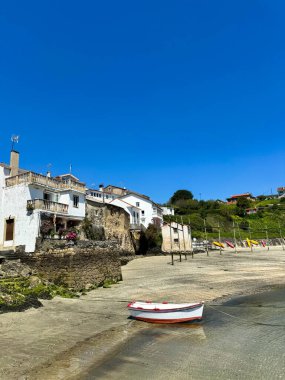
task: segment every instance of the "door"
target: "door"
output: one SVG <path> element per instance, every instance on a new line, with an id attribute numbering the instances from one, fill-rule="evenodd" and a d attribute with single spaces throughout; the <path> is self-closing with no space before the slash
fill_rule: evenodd
<path id="1" fill-rule="evenodd" d="M 6 222 L 6 228 L 5 241 L 10 241 L 14 240 L 14 219 L 7 219 Z"/>

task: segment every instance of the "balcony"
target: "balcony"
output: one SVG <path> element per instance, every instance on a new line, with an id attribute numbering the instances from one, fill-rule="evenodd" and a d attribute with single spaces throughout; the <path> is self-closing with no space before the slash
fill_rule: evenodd
<path id="1" fill-rule="evenodd" d="M 138 223 L 131 223 L 130 226 L 130 230 L 141 230 L 141 225 Z"/>
<path id="2" fill-rule="evenodd" d="M 49 188 L 63 191 L 66 190 L 74 190 L 85 193 L 85 184 L 80 182 L 76 182 L 71 180 L 65 181 L 58 179 L 53 178 L 32 172 L 25 172 L 27 173 L 20 174 L 6 179 L 6 187 L 14 186 L 20 184 L 25 184 L 29 185 L 30 184 L 42 186 Z"/>
<path id="3" fill-rule="evenodd" d="M 27 210 L 39 209 L 56 213 L 68 214 L 68 205 L 60 203 L 47 200 L 39 199 L 36 199 L 32 200 L 28 200 L 27 203 Z"/>

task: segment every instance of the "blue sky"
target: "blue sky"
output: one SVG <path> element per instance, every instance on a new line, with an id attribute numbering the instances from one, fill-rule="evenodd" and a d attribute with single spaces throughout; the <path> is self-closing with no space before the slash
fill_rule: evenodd
<path id="1" fill-rule="evenodd" d="M 256 195 L 275 192 L 277 186 L 285 186 L 285 157 L 284 140 L 285 45 L 284 2 L 276 0 L 216 1 L 110 1 L 11 1 L 0 4 L 0 161 L 9 161 L 10 135 L 19 133 L 20 141 L 17 147 L 21 154 L 21 166 L 44 174 L 51 163 L 52 175 L 68 172 L 70 163 L 74 174 L 91 186 L 96 187 L 100 183 L 124 186 L 149 195 L 158 202 L 166 202 L 176 189 L 190 189 L 198 199 L 222 199 L 234 193 L 250 191 Z"/>

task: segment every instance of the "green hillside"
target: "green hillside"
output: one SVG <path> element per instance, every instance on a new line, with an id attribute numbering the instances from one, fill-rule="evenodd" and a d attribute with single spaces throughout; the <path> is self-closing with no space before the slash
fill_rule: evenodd
<path id="1" fill-rule="evenodd" d="M 276 238 L 285 237 L 285 198 L 278 199 L 274 198 L 270 199 L 259 199 L 252 201 L 242 198 L 238 201 L 236 205 L 229 205 L 218 200 L 199 201 L 193 198 L 192 193 L 182 189 L 183 193 L 177 191 L 167 204 L 175 209 L 175 216 L 165 216 L 165 221 L 176 221 L 191 225 L 192 232 L 192 236 L 198 238 L 205 238 L 205 225 L 208 238 L 217 238 L 220 230 L 221 238 L 233 238 L 235 229 L 236 239 L 244 239 L 248 237 L 255 239 Z M 257 212 L 251 215 L 247 215 L 246 210 L 257 208 Z"/>

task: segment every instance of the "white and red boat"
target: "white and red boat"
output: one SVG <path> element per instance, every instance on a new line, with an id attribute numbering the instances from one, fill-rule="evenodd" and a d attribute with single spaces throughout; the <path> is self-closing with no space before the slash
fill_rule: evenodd
<path id="1" fill-rule="evenodd" d="M 136 319 L 148 322 L 159 323 L 174 323 L 185 322 L 202 319 L 203 310 L 204 306 L 204 302 L 194 303 L 190 303 L 176 304 L 164 302 L 163 303 L 141 302 L 134 301 L 128 304 L 128 308 L 132 317 Z"/>

